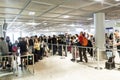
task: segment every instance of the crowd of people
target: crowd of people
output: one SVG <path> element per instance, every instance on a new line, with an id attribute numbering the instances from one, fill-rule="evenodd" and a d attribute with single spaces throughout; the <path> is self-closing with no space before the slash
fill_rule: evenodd
<path id="1" fill-rule="evenodd" d="M 37 36 L 37 35 L 29 37 L 19 37 L 13 44 L 11 41 L 9 36 L 8 35 L 5 39 L 2 37 L 0 37 L 0 56 L 11 55 L 14 53 L 18 56 L 21 55 L 33 54 L 34 56 L 34 62 L 37 62 L 43 59 L 45 58 L 43 57 L 49 57 L 49 54 L 52 53 L 52 55 L 66 56 L 67 58 L 68 53 L 67 53 L 69 50 L 72 55 L 71 61 L 75 61 L 75 59 L 79 57 L 79 61 L 78 59 L 77 62 L 88 62 L 87 54 L 89 53 L 89 54 L 92 58 L 95 54 L 95 52 L 93 48 L 94 46 L 95 48 L 95 40 L 94 36 L 82 31 L 81 30 L 80 34 L 70 35 L 72 34 L 64 34 L 49 36 Z M 113 45 L 113 34 L 112 32 L 109 36 L 107 33 L 105 34 L 106 46 L 107 49 L 111 49 L 114 47 L 112 46 L 117 46 L 118 50 L 120 48 L 120 44 L 118 32 L 116 32 L 115 34 L 114 32 L 115 38 L 117 43 Z M 21 57 L 21 66 L 22 64 L 24 57 Z M 4 62 L 4 59 L 0 58 L 0 60 L 3 60 Z M 106 50 L 107 53 L 110 50 Z M 4 63 L 0 64 L 3 65 L 3 64 Z M 120 52 L 119 50 L 118 52 Z"/>
<path id="2" fill-rule="evenodd" d="M 35 62 L 36 62 L 43 59 L 44 56 L 48 57 L 48 53 L 52 50 L 53 55 L 57 55 L 56 54 L 58 51 L 58 55 L 62 56 L 62 54 L 63 49 L 65 53 L 64 55 L 67 56 L 67 52 L 69 49 L 69 51 L 73 50 L 70 48 L 73 46 L 79 46 L 78 50 L 79 50 L 80 61 L 81 63 L 84 56 L 85 61 L 88 62 L 86 54 L 86 48 L 83 47 L 93 47 L 94 37 L 91 35 L 87 34 L 84 32 L 80 32 L 79 36 L 78 34 L 73 35 L 67 34 L 59 35 L 47 36 L 43 35 L 45 36 L 37 36 L 37 35 L 29 37 L 23 37 L 25 38 L 21 37 L 17 39 L 19 40 L 14 41 L 16 42 L 12 44 L 10 38 L 7 36 L 5 40 L 1 36 L 0 40 L 1 38 L 1 43 L 2 43 L 0 47 L 1 47 L 0 51 L 2 55 L 7 55 L 9 51 L 10 52 L 13 52 L 20 53 L 20 55 L 26 55 L 26 53 L 33 53 L 35 57 Z M 94 55 L 91 53 L 93 53 L 91 49 L 87 49 L 87 50 L 90 54 L 92 56 Z M 75 58 L 73 54 L 73 59 L 71 59 L 73 62 Z M 18 52 L 18 50 L 19 48 L 20 52 Z M 7 43 L 6 45 L 4 44 Z"/>
<path id="3" fill-rule="evenodd" d="M 94 51 L 93 48 L 95 45 L 95 40 L 94 36 L 89 34 L 85 32 L 80 32 L 80 34 L 70 35 L 72 34 L 64 34 L 49 36 L 37 36 L 37 35 L 29 37 L 21 37 L 13 43 L 11 43 L 11 41 L 9 37 L 7 36 L 5 40 L 4 39 L 2 36 L 0 39 L 0 56 L 8 55 L 8 53 L 12 52 L 16 52 L 16 56 L 18 54 L 22 55 L 26 55 L 27 53 L 32 54 L 34 54 L 34 61 L 37 62 L 41 60 L 45 57 L 48 57 L 50 52 L 52 51 L 52 54 L 55 55 L 56 55 L 57 52 L 59 56 L 63 56 L 63 55 L 67 57 L 67 53 L 69 50 L 72 54 L 72 58 L 71 61 L 75 61 L 76 55 L 79 55 L 79 60 L 76 61 L 79 62 L 86 62 L 87 64 L 88 60 L 87 55 L 88 52 L 90 56 L 93 56 L 94 55 Z M 113 39 L 112 34 L 108 37 L 106 37 L 106 44 L 110 44 L 108 43 Z M 64 50 L 64 55 L 63 53 Z M 107 45 L 106 47 L 108 47 Z"/>

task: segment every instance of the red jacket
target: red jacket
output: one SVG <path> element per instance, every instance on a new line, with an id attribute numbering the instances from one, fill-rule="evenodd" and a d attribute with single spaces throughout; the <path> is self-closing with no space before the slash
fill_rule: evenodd
<path id="1" fill-rule="evenodd" d="M 81 34 L 79 37 L 78 35 L 78 40 L 80 43 L 81 45 L 83 41 L 83 36 Z"/>

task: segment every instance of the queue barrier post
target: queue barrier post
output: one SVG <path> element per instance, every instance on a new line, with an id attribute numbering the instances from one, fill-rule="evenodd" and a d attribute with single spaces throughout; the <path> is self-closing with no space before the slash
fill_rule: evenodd
<path id="1" fill-rule="evenodd" d="M 100 52 L 100 50 L 101 49 L 97 48 L 97 67 L 94 68 L 99 70 L 103 69 L 100 67 L 100 54 L 99 56 Z"/>
<path id="2" fill-rule="evenodd" d="M 62 52 L 61 59 L 65 59 L 64 54 L 64 46 L 62 44 Z"/>

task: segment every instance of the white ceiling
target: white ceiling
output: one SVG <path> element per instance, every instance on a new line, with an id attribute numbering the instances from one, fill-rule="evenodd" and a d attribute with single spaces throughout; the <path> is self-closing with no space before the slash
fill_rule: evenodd
<path id="1" fill-rule="evenodd" d="M 113 19 L 115 20 L 120 18 L 120 1 L 110 0 L 104 0 L 104 2 L 97 2 L 94 0 L 0 0 L 0 21 L 2 24 L 5 19 L 8 24 L 8 30 L 20 30 L 24 31 L 29 32 L 36 30 L 40 30 L 40 31 L 44 29 L 57 29 L 59 26 L 59 29 L 66 29 L 62 27 L 66 27 L 68 28 L 71 26 L 66 26 L 66 24 L 68 25 L 73 24 L 88 25 L 92 23 L 93 23 L 93 19 L 89 20 L 87 19 L 92 18 L 93 18 L 93 14 L 97 12 L 104 12 L 106 16 L 106 19 L 109 20 Z M 25 23 L 32 23 L 30 22 L 40 23 L 37 26 L 33 25 L 29 25 Z M 35 15 L 29 15 L 29 12 L 35 12 Z M 67 14 L 70 17 L 68 18 L 64 18 Z M 77 26 L 76 26 L 74 27 L 79 27 Z M 72 27 L 74 28 L 73 25 Z"/>

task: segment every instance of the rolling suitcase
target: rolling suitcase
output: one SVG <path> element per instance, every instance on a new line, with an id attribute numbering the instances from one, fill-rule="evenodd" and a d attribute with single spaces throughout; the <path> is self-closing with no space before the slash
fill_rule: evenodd
<path id="1" fill-rule="evenodd" d="M 107 62 L 105 62 L 105 68 L 107 69 L 111 69 L 115 68 L 115 64 L 114 60 L 115 56 L 112 56 L 111 58 L 110 56 Z"/>

